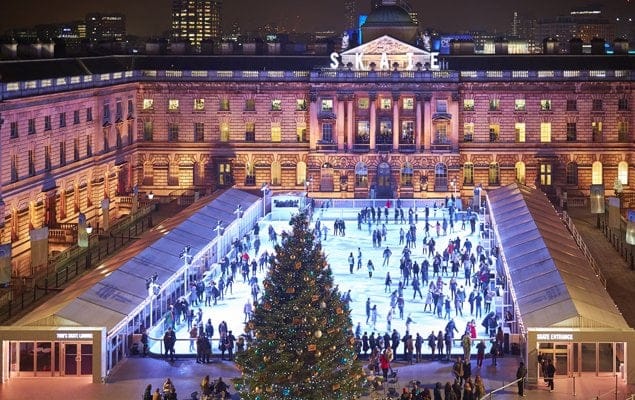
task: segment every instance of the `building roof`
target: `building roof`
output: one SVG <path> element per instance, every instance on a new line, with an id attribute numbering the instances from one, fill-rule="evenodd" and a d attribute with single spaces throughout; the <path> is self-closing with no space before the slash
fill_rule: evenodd
<path id="1" fill-rule="evenodd" d="M 401 7 L 396 5 L 384 5 L 373 10 L 368 16 L 363 26 L 363 27 L 374 26 L 388 26 L 409 25 L 407 26 L 415 25 L 409 13 Z"/>
<path id="2" fill-rule="evenodd" d="M 217 235 L 213 228 L 219 220 L 225 226 L 229 226 L 236 218 L 234 213 L 237 205 L 241 205 L 243 210 L 247 210 L 260 197 L 235 189 L 229 189 L 213 200 L 194 204 L 182 212 L 163 223 L 141 239 L 133 243 L 119 254 L 107 260 L 95 270 L 83 276 L 60 293 L 15 323 L 16 326 L 75 326 L 106 327 L 109 333 L 137 309 L 147 298 L 146 280 L 156 272 L 159 284 L 168 281 L 185 265 L 180 255 L 185 246 L 191 246 L 190 254 L 195 255 L 202 251 Z"/>
<path id="3" fill-rule="evenodd" d="M 628 325 L 589 263 L 543 192 L 523 185 L 513 184 L 487 193 L 494 225 L 500 239 L 500 248 L 507 265 L 516 299 L 524 326 L 528 328 L 560 327 L 565 328 L 608 328 L 629 329 Z"/>
<path id="4" fill-rule="evenodd" d="M 490 71 L 494 70 L 509 71 L 570 70 L 635 70 L 635 56 L 629 55 L 538 55 L 532 54 L 510 55 L 476 55 L 444 55 L 439 57 L 440 61 L 447 62 L 446 69 L 464 71 Z"/>

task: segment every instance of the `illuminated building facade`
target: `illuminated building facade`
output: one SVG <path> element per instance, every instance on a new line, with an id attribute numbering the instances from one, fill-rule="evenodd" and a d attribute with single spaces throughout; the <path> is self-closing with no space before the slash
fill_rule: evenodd
<path id="1" fill-rule="evenodd" d="M 172 27 L 173 39 L 186 42 L 196 49 L 200 47 L 202 41 L 209 40 L 218 40 L 222 37 L 221 15 L 222 1 L 214 0 L 172 0 Z"/>
<path id="2" fill-rule="evenodd" d="M 106 14 L 102 13 L 91 13 L 86 15 L 86 24 L 85 29 L 87 38 L 92 41 L 124 41 L 126 34 L 126 20 L 124 15 L 119 13 Z"/>

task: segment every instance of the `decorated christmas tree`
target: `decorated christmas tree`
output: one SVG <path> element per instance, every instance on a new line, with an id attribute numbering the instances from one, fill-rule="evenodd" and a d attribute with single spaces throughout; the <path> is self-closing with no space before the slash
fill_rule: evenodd
<path id="1" fill-rule="evenodd" d="M 360 364 L 356 360 L 355 343 L 349 309 L 341 300 L 339 291 L 333 284 L 332 272 L 320 245 L 310 229 L 306 214 L 301 213 L 291 218 L 292 231 L 282 233 L 281 245 L 276 246 L 276 253 L 270 269 L 263 283 L 264 293 L 246 327 L 246 332 L 254 338 L 246 351 L 237 355 L 236 362 L 243 376 L 235 381 L 235 385 L 242 399 L 258 400 L 281 399 L 340 399 L 351 400 L 359 397 L 363 378 Z"/>

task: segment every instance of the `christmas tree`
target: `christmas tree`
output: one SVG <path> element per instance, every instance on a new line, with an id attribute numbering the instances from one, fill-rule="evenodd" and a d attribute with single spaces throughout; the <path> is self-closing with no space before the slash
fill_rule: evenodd
<path id="1" fill-rule="evenodd" d="M 361 366 L 356 360 L 355 342 L 349 310 L 340 297 L 338 289 L 333 286 L 332 272 L 320 245 L 310 229 L 306 214 L 301 213 L 291 218 L 292 232 L 284 232 L 269 271 L 263 283 L 264 293 L 246 327 L 246 332 L 254 338 L 247 350 L 236 357 L 236 362 L 243 375 L 234 383 L 242 399 L 255 400 L 284 399 L 354 399 L 360 396 L 363 377 Z"/>

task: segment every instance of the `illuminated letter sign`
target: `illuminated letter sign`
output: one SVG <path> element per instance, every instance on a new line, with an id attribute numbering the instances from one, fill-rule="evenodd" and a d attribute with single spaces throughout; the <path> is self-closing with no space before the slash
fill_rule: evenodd
<path id="1" fill-rule="evenodd" d="M 359 70 L 363 70 L 365 69 L 363 65 L 362 59 L 363 53 L 356 53 L 355 56 L 355 69 Z"/>
<path id="2" fill-rule="evenodd" d="M 62 340 L 79 340 L 92 339 L 94 334 L 90 333 L 76 333 L 66 332 L 56 333 L 56 338 Z"/>
<path id="3" fill-rule="evenodd" d="M 331 62 L 330 67 L 333 69 L 337 69 L 339 65 L 339 54 L 335 52 L 332 52 L 330 56 Z"/>
<path id="4" fill-rule="evenodd" d="M 386 70 L 390 69 L 387 53 L 383 52 L 381 55 L 380 64 L 380 69 L 382 70 Z"/>
<path id="5" fill-rule="evenodd" d="M 550 333 L 552 334 L 546 333 L 542 333 L 536 335 L 537 340 L 542 341 L 573 341 L 573 334 L 565 333 Z"/>

